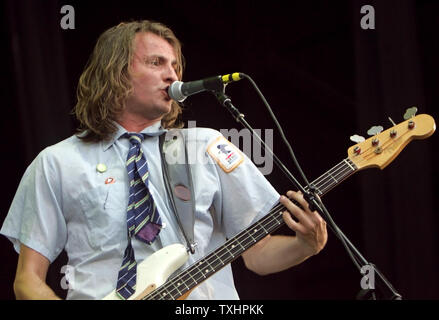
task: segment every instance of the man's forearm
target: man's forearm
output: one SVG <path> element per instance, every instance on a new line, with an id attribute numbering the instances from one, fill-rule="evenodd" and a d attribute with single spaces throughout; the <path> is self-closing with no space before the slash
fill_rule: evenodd
<path id="1" fill-rule="evenodd" d="M 244 258 L 247 268 L 255 272 L 260 275 L 265 275 L 282 271 L 301 263 L 314 254 L 307 247 L 300 243 L 300 239 L 294 236 L 288 236 L 276 235 L 267 237 L 253 247 L 249 249 Z"/>
<path id="2" fill-rule="evenodd" d="M 23 275 L 16 278 L 14 284 L 14 292 L 17 300 L 61 300 L 49 286 L 43 281 L 36 276 L 28 275 Z"/>

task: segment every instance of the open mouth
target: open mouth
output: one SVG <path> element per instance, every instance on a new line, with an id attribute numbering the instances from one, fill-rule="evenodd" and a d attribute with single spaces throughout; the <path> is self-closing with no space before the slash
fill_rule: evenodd
<path id="1" fill-rule="evenodd" d="M 168 93 L 168 90 L 169 86 L 167 87 L 163 89 L 162 90 L 163 93 L 164 91 L 165 99 L 168 101 L 172 100 L 171 99 Z"/>

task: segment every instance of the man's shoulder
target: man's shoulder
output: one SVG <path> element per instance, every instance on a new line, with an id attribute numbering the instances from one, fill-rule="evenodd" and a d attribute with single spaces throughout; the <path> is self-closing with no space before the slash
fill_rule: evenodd
<path id="1" fill-rule="evenodd" d="M 94 150 L 101 145 L 100 142 L 94 143 L 85 142 L 79 138 L 75 134 L 65 139 L 47 147 L 41 151 L 37 157 L 46 160 L 57 160 L 68 161 L 73 159 L 75 155 L 89 152 L 89 150 Z"/>
<path id="2" fill-rule="evenodd" d="M 67 151 L 77 147 L 81 145 L 81 141 L 76 135 L 72 135 L 72 136 L 65 138 L 65 139 L 46 147 L 46 148 L 42 150 L 43 155 L 44 154 L 49 154 L 56 153 L 62 150 L 63 151 Z"/>
<path id="3" fill-rule="evenodd" d="M 192 128 L 188 128 L 180 129 L 186 139 L 189 140 L 207 143 L 223 135 L 217 130 L 211 128 L 199 127 L 190 127 Z"/>

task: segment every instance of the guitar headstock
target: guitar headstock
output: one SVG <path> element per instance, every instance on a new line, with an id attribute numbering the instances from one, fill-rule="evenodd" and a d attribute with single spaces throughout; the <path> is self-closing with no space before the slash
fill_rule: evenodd
<path id="1" fill-rule="evenodd" d="M 348 149 L 348 158 L 356 165 L 358 170 L 374 167 L 382 169 L 392 162 L 409 142 L 415 139 L 423 139 L 427 138 L 433 134 L 436 128 L 434 119 L 429 115 L 425 114 L 421 114 L 411 118 L 375 135 L 368 139 L 358 143 Z"/>

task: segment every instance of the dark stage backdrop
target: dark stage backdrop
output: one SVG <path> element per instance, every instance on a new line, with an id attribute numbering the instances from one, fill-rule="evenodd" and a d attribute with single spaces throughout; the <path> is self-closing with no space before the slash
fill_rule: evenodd
<path id="1" fill-rule="evenodd" d="M 438 119 L 438 59 L 439 3 L 435 1 L 388 0 L 258 2 L 246 0 L 236 1 L 103 1 L 7 0 L 2 2 L 2 39 L 4 55 L 1 89 L 4 113 L 1 119 L 3 178 L 0 223 L 4 220 L 20 180 L 27 166 L 42 149 L 75 133 L 76 122 L 70 113 L 75 103 L 75 92 L 78 79 L 98 37 L 104 30 L 122 21 L 137 19 L 158 20 L 170 26 L 181 40 L 187 63 L 184 81 L 237 71 L 249 74 L 256 82 L 272 106 L 308 178 L 312 180 L 346 157 L 346 149 L 352 145 L 348 138 L 355 133 L 368 137 L 366 131 L 373 125 L 391 126 L 388 117 L 399 123 L 408 107 L 417 106 L 420 113 L 428 113 Z M 412 142 L 385 170 L 367 170 L 354 175 L 323 198 L 335 221 L 361 253 L 378 267 L 405 299 L 437 299 L 439 250 L 437 206 L 438 200 L 437 133 L 426 140 Z M 242 299 L 354 299 L 360 290 L 361 275 L 350 260 L 339 240 L 331 232 L 327 246 L 321 253 L 295 268 L 262 278 L 246 270 L 240 258 L 233 263 L 236 284 Z M 184 120 L 196 120 L 197 125 L 219 129 L 241 129 L 210 93 L 203 93 L 187 99 Z M 247 81 L 228 86 L 227 92 L 253 126 L 262 129 L 275 128 L 266 110 Z M 14 299 L 12 285 L 16 268 L 17 256 L 8 240 L 2 237 L 0 241 L 0 299 Z M 51 267 L 48 281 L 59 294 L 66 295 L 60 286 L 61 268 L 67 262 L 63 254 Z M 75 29 L 65 30 L 61 26 L 61 8 L 67 4 L 75 8 Z M 375 29 L 362 29 L 360 8 L 370 4 L 375 10 Z M 300 178 L 276 132 L 273 149 L 295 175 Z M 281 194 L 292 186 L 276 168 L 267 177 Z M 276 232 L 280 234 L 292 234 L 285 226 Z"/>

